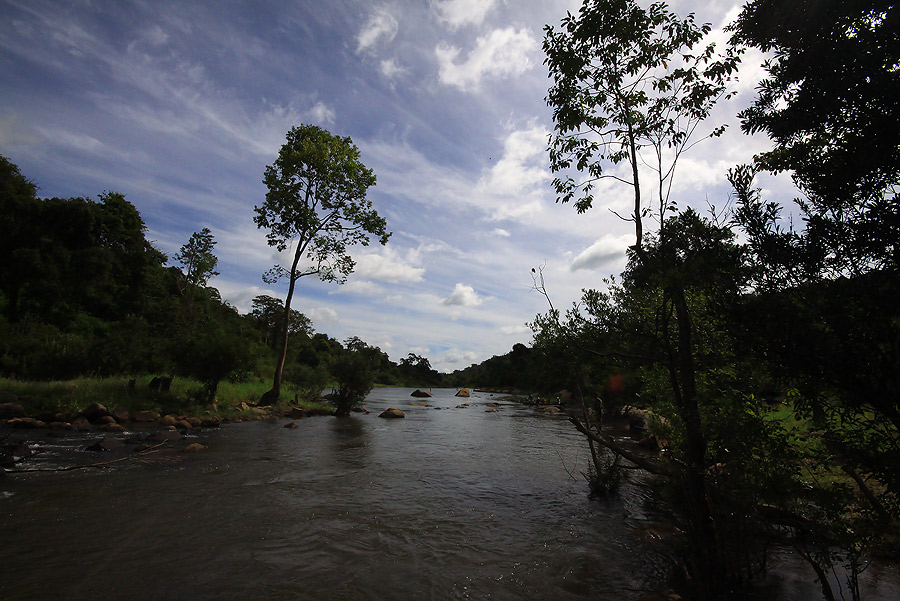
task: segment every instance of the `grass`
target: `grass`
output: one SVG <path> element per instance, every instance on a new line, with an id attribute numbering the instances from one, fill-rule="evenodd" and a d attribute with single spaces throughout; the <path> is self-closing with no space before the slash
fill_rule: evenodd
<path id="1" fill-rule="evenodd" d="M 254 413 L 241 408 L 242 403 L 255 404 L 270 386 L 269 382 L 220 383 L 216 397 L 215 407 L 209 407 L 203 400 L 203 386 L 200 382 L 184 378 L 173 378 L 170 390 L 165 392 L 150 389 L 148 385 L 151 377 L 136 377 L 134 387 L 129 386 L 130 377 L 112 378 L 80 378 L 75 380 L 42 382 L 13 380 L 0 378 L 0 402 L 16 402 L 24 406 L 27 414 L 47 412 L 61 413 L 68 417 L 73 417 L 81 410 L 95 402 L 104 405 L 108 410 L 123 409 L 130 411 L 151 410 L 162 414 L 173 413 L 188 415 L 201 415 L 213 413 L 223 416 L 255 417 Z M 301 401 L 298 396 L 302 398 L 300 390 L 288 384 L 283 387 L 281 404 L 298 406 L 309 409 L 330 407 L 320 403 Z"/>

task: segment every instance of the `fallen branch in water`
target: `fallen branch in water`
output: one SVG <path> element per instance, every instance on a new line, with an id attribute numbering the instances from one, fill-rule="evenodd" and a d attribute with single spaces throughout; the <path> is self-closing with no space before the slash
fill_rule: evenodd
<path id="1" fill-rule="evenodd" d="M 105 468 L 116 463 L 128 460 L 140 460 L 140 457 L 155 452 L 163 446 L 169 441 L 163 441 L 161 442 L 126 456 L 111 460 L 100 462 L 70 466 L 60 468 L 38 469 L 7 469 L 6 473 L 23 473 L 46 472 L 62 472 L 71 471 L 79 469 L 98 468 Z"/>
<path id="2" fill-rule="evenodd" d="M 569 421 L 574 424 L 577 429 L 590 439 L 600 444 L 623 457 L 641 468 L 653 474 L 675 477 L 679 475 L 677 471 L 669 465 L 643 456 L 631 450 L 609 437 L 597 433 L 590 430 L 575 417 L 571 417 Z"/>

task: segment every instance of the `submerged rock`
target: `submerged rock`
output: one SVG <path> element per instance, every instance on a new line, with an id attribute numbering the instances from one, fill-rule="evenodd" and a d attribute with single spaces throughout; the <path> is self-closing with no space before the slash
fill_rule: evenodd
<path id="1" fill-rule="evenodd" d="M 405 418 L 405 413 L 401 410 L 397 408 L 392 408 L 387 409 L 380 414 L 379 417 L 384 418 Z"/>
<path id="2" fill-rule="evenodd" d="M 293 429 L 295 429 L 299 427 L 296 423 L 292 421 L 284 425 L 284 428 Z"/>
<path id="3" fill-rule="evenodd" d="M 199 443 L 191 443 L 184 447 L 183 452 L 187 453 L 191 453 L 198 452 L 207 448 L 206 446 Z"/>

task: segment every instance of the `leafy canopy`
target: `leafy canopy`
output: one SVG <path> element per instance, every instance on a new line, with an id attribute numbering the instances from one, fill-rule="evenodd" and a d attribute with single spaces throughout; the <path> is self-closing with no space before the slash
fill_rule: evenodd
<path id="1" fill-rule="evenodd" d="M 349 137 L 336 136 L 315 125 L 300 125 L 290 130 L 275 162 L 266 168 L 263 181 L 268 188 L 264 204 L 254 207 L 257 227 L 268 229 L 267 242 L 281 252 L 296 244 L 291 271 L 278 267 L 269 272 L 269 282 L 288 274 L 293 281 L 300 277 L 314 274 L 325 281 L 343 282 L 355 266 L 346 249 L 354 244 L 369 245 L 369 235 L 375 236 L 384 245 L 391 234 L 386 231 L 386 221 L 374 209 L 370 200 L 366 197 L 367 189 L 376 183 L 375 174 L 360 161 L 359 151 Z M 307 257 L 308 265 L 300 266 L 300 257 Z"/>
<path id="2" fill-rule="evenodd" d="M 738 53 L 730 49 L 723 58 L 716 57 L 714 44 L 694 50 L 710 30 L 710 24 L 697 25 L 692 14 L 683 19 L 668 11 L 664 3 L 653 3 L 646 10 L 631 0 L 585 0 L 577 15 L 567 14 L 559 30 L 546 25 L 543 46 L 552 83 L 545 101 L 553 110 L 554 128 L 549 147 L 551 169 L 558 174 L 553 182 L 560 202 L 574 201 L 579 214 L 592 207 L 594 186 L 600 179 L 611 178 L 635 187 L 635 211 L 631 218 L 638 223 L 645 210 L 641 205 L 638 165 L 646 164 L 656 172 L 661 216 L 665 218 L 667 192 L 678 156 L 692 144 L 692 135 L 724 92 L 726 83 L 737 64 Z M 624 161 L 631 167 L 627 175 L 608 167 Z M 645 161 L 640 157 L 641 147 L 653 147 L 653 159 Z M 717 126 L 708 135 L 719 136 L 725 129 Z"/>

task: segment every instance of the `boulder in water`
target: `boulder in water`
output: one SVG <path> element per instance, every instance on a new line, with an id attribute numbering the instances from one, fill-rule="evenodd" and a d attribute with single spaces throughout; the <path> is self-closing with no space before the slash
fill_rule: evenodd
<path id="1" fill-rule="evenodd" d="M 467 388 L 462 388 L 454 395 L 457 397 L 462 397 L 466 398 L 470 397 L 470 390 Z"/>
<path id="2" fill-rule="evenodd" d="M 384 418 L 404 418 L 405 416 L 404 412 L 397 408 L 389 408 L 380 414 L 379 417 Z"/>
<path id="3" fill-rule="evenodd" d="M 420 390 L 422 389 L 416 389 L 416 390 L 412 392 L 410 396 L 420 398 L 431 397 L 433 396 L 431 392 Z"/>

